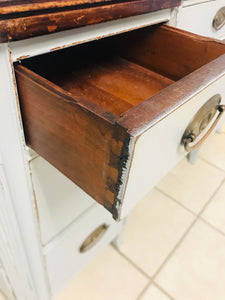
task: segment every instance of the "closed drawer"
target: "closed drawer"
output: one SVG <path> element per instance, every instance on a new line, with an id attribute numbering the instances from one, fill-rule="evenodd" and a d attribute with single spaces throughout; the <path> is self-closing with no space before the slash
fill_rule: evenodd
<path id="1" fill-rule="evenodd" d="M 95 203 L 93 199 L 81 189 L 45 160 L 41 157 L 37 157 L 30 162 L 31 173 L 33 184 L 39 225 L 40 227 L 42 243 L 45 245 L 52 239 L 61 232 L 71 223 Z"/>
<path id="2" fill-rule="evenodd" d="M 50 283 L 52 294 L 56 294 L 70 280 L 86 265 L 90 262 L 90 261 L 101 249 L 115 238 L 119 233 L 122 227 L 122 222 L 118 222 L 114 221 L 109 213 L 96 203 L 95 206 L 90 209 L 80 217 L 66 230 L 44 248 L 44 253 L 46 261 L 46 265 Z"/>
<path id="3" fill-rule="evenodd" d="M 154 26 L 78 46 L 26 60 L 15 66 L 23 121 L 27 144 L 83 189 L 112 213 L 115 219 L 123 218 L 153 185 L 180 159 L 187 154 L 181 142 L 186 127 L 202 105 L 215 95 L 219 94 L 220 100 L 224 98 L 225 76 L 225 43 L 201 37 L 167 26 Z M 202 115 L 203 120 L 209 116 Z"/>
<path id="4" fill-rule="evenodd" d="M 179 12 L 178 17 L 177 27 L 187 30 L 191 32 L 205 36 L 216 38 L 223 39 L 225 38 L 225 4 L 224 0 L 217 0 L 215 1 L 211 1 L 195 5 L 182 8 Z"/>

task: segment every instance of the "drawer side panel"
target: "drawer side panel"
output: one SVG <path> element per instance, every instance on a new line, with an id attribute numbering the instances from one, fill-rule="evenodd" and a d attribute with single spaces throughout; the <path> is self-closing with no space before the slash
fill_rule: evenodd
<path id="1" fill-rule="evenodd" d="M 80 105 L 74 99 L 69 100 L 35 81 L 32 77 L 32 73 L 26 74 L 16 70 L 19 92 L 21 109 L 26 141 L 29 146 L 89 194 L 97 201 L 103 205 L 112 212 L 120 160 L 120 156 L 122 149 L 122 135 L 120 138 L 120 132 L 115 132 L 113 123 L 93 113 Z"/>

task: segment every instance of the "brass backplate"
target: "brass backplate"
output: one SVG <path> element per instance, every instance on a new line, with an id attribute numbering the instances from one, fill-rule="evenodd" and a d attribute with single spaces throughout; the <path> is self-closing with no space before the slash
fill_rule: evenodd
<path id="1" fill-rule="evenodd" d="M 183 135 L 182 140 L 182 141 L 186 139 L 191 136 L 195 136 L 195 137 L 199 136 L 212 120 L 217 112 L 218 106 L 220 104 L 221 100 L 221 96 L 218 94 L 216 94 L 207 101 L 198 111 L 195 115 L 191 122 L 189 124 Z"/>
<path id="2" fill-rule="evenodd" d="M 102 224 L 96 229 L 87 237 L 83 243 L 80 248 L 80 252 L 83 253 L 89 250 L 90 249 L 100 240 L 107 230 L 109 226 L 105 224 Z"/>
<path id="3" fill-rule="evenodd" d="M 215 30 L 220 30 L 225 24 L 225 7 L 222 7 L 216 14 L 213 20 L 213 24 L 212 25 Z"/>

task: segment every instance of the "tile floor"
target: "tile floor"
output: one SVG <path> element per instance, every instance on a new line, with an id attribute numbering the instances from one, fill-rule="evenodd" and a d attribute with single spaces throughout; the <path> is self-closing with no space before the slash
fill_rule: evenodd
<path id="1" fill-rule="evenodd" d="M 0 290 L 0 300 L 6 300 L 6 298 L 2 292 Z"/>
<path id="2" fill-rule="evenodd" d="M 134 210 L 128 221 L 124 234 L 122 247 L 119 251 L 111 245 L 107 246 L 58 296 L 57 300 L 150 300 L 225 300 L 225 130 L 222 134 L 213 134 L 201 149 L 196 164 L 192 165 L 185 159 L 178 164 L 143 200 Z"/>

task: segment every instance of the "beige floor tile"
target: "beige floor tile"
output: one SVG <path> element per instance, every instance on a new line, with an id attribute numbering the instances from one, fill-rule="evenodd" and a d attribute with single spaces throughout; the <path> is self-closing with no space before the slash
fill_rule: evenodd
<path id="1" fill-rule="evenodd" d="M 168 297 L 153 284 L 150 285 L 150 286 L 143 295 L 140 299 L 141 300 L 170 300 L 170 298 Z"/>
<path id="2" fill-rule="evenodd" d="M 225 175 L 225 173 L 213 167 L 207 163 L 199 159 L 198 158 L 194 165 L 189 163 L 185 157 L 168 175 L 167 175 L 162 179 L 158 185 L 158 188 L 166 193 L 181 203 L 194 212 L 197 213 L 203 208 L 204 204 L 208 201 L 222 181 Z"/>
<path id="3" fill-rule="evenodd" d="M 2 292 L 0 290 L 0 300 L 6 300 L 6 298 Z"/>
<path id="4" fill-rule="evenodd" d="M 61 292 L 55 300 L 89 300 L 87 299 L 96 300 L 132 300 L 136 299 L 148 282 L 148 279 L 130 264 L 111 246 L 107 246 L 79 275 Z"/>
<path id="5" fill-rule="evenodd" d="M 120 250 L 145 272 L 151 276 L 154 274 L 183 234 L 193 220 L 193 215 L 180 206 L 172 200 L 156 190 L 153 189 L 145 199 L 140 202 L 131 215 L 126 226 L 123 238 L 122 246 Z"/>
<path id="6" fill-rule="evenodd" d="M 177 300 L 198 300 L 202 299 L 207 300 L 225 300 L 225 237 L 223 236 L 201 221 L 198 221 L 186 237 L 170 259 L 156 278 L 155 281 L 166 291 Z"/>
<path id="7" fill-rule="evenodd" d="M 203 218 L 210 223 L 225 233 L 225 182 L 220 189 L 218 191 L 209 204 L 206 208 L 202 215 Z"/>
<path id="8" fill-rule="evenodd" d="M 225 134 L 223 133 L 220 134 L 216 133 L 210 136 L 201 147 L 199 155 L 203 158 L 216 166 L 225 170 Z"/>

